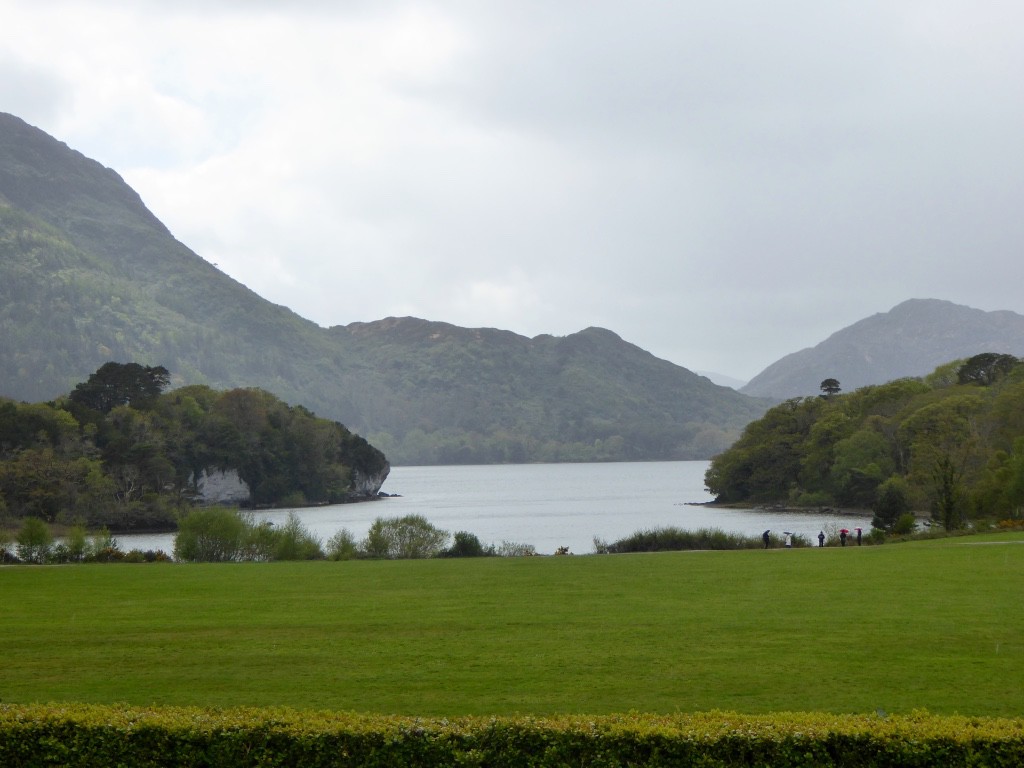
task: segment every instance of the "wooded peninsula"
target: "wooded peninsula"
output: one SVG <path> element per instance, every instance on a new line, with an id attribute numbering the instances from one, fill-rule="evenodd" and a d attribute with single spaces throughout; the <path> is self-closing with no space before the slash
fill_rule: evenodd
<path id="1" fill-rule="evenodd" d="M 805 507 L 834 505 L 873 509 L 875 528 L 888 532 L 914 527 L 915 513 L 927 513 L 948 531 L 966 527 L 976 520 L 1020 520 L 1024 506 L 1024 362 L 1010 355 L 987 353 L 945 364 L 923 379 L 907 378 L 842 394 L 835 379 L 823 380 L 821 396 L 787 400 L 747 426 L 738 442 L 714 459 L 705 476 L 707 488 L 722 503 L 779 503 Z"/>
<path id="2" fill-rule="evenodd" d="M 384 454 L 339 423 L 319 418 L 302 406 L 291 406 L 261 389 L 215 390 L 201 384 L 164 392 L 170 379 L 166 368 L 108 362 L 66 396 L 47 403 L 26 404 L 0 397 L 0 518 L 35 518 L 50 523 L 77 524 L 121 530 L 174 529 L 179 515 L 202 496 L 202 478 L 217 472 L 231 472 L 248 490 L 245 506 L 295 506 L 348 501 L 375 497 L 390 468 Z"/>

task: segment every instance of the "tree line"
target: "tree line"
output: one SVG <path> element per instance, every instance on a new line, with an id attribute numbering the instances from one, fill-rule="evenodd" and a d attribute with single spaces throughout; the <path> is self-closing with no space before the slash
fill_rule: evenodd
<path id="1" fill-rule="evenodd" d="M 946 364 L 922 379 L 905 378 L 839 395 L 839 383 L 827 378 L 822 396 L 786 400 L 746 427 L 738 442 L 712 460 L 704 481 L 720 503 L 784 503 L 799 506 L 835 505 L 873 509 L 875 527 L 891 531 L 912 512 L 927 512 L 948 531 L 963 528 L 976 519 L 1020 519 L 1024 513 L 1024 362 L 1010 355 L 985 353 Z"/>
<path id="2" fill-rule="evenodd" d="M 209 471 L 235 471 L 249 489 L 248 506 L 268 506 L 342 502 L 364 493 L 359 479 L 387 475 L 388 463 L 383 453 L 339 423 L 320 418 L 302 406 L 290 406 L 264 390 L 242 388 L 220 391 L 199 384 L 164 392 L 170 379 L 166 368 L 108 362 L 67 395 L 47 403 L 28 404 L 0 398 L 0 520 L 33 517 L 48 523 L 83 524 L 92 527 L 107 526 L 116 530 L 174 528 L 181 514 L 199 500 L 201 478 Z"/>

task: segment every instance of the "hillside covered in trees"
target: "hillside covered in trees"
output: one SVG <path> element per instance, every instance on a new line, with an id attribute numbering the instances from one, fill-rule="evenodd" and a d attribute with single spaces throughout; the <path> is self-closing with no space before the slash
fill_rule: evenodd
<path id="1" fill-rule="evenodd" d="M 748 421 L 764 413 L 770 401 L 745 396 L 638 348 L 605 329 L 589 328 L 565 337 L 543 335 L 532 339 L 496 329 L 470 329 L 414 318 L 395 318 L 324 328 L 260 297 L 178 242 L 118 175 L 14 116 L 0 113 L 0 396 L 34 403 L 60 396 L 107 361 L 168 367 L 172 387 L 203 385 L 219 389 L 256 387 L 342 423 L 383 450 L 394 464 L 498 463 L 548 461 L 705 459 L 732 443 Z M 340 306 L 348 290 L 368 290 L 356 281 L 337 287 Z"/>
<path id="2" fill-rule="evenodd" d="M 46 522 L 75 523 L 121 530 L 174 527 L 179 513 L 195 503 L 203 477 L 217 471 L 235 473 L 247 485 L 251 505 L 295 505 L 339 502 L 375 497 L 390 468 L 382 453 L 338 423 L 317 417 L 305 408 L 289 406 L 273 395 L 260 389 L 215 390 L 200 384 L 163 392 L 170 376 L 163 367 L 108 363 L 56 402 L 28 404 L 0 398 L 0 519 L 34 517 Z"/>
<path id="3" fill-rule="evenodd" d="M 985 353 L 941 366 L 924 379 L 899 379 L 883 385 L 866 386 L 855 391 L 787 400 L 747 427 L 738 442 L 714 459 L 705 476 L 707 488 L 722 502 L 782 503 L 807 506 L 834 505 L 874 509 L 876 527 L 891 528 L 903 513 L 926 511 L 949 530 L 963 527 L 973 518 L 1007 519 L 1021 517 L 1024 510 L 1024 363 L 1010 355 Z"/>

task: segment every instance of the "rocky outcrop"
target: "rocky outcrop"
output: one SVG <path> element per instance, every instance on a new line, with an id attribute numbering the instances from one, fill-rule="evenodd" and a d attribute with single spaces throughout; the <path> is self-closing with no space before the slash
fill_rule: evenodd
<path id="1" fill-rule="evenodd" d="M 352 469 L 353 487 L 349 494 L 353 500 L 359 500 L 377 497 L 390 471 L 390 464 L 385 462 L 383 468 L 376 472 L 370 473 L 364 473 L 357 469 Z"/>
<path id="2" fill-rule="evenodd" d="M 198 478 L 190 478 L 197 490 L 197 499 L 202 504 L 230 504 L 235 505 L 242 504 L 248 501 L 250 497 L 250 490 L 248 486 L 239 476 L 235 469 L 221 471 L 217 469 L 211 472 L 203 471 Z"/>
<path id="3" fill-rule="evenodd" d="M 250 488 L 239 476 L 235 469 L 204 471 L 197 477 L 190 478 L 190 483 L 194 483 L 197 491 L 197 501 L 201 504 L 211 505 L 216 504 L 243 505 L 250 501 Z M 380 490 L 388 476 L 390 471 L 390 466 L 386 461 L 380 471 L 365 473 L 357 469 L 352 469 L 352 488 L 346 496 L 345 501 L 359 501 L 377 498 L 380 494 Z"/>

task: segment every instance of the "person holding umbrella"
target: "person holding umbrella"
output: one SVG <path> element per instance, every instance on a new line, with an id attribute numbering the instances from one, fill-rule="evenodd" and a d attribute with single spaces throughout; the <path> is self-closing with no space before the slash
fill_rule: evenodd
<path id="1" fill-rule="evenodd" d="M 849 533 L 848 529 L 843 528 L 839 530 L 841 546 L 844 547 L 846 546 L 846 540 Z"/>

